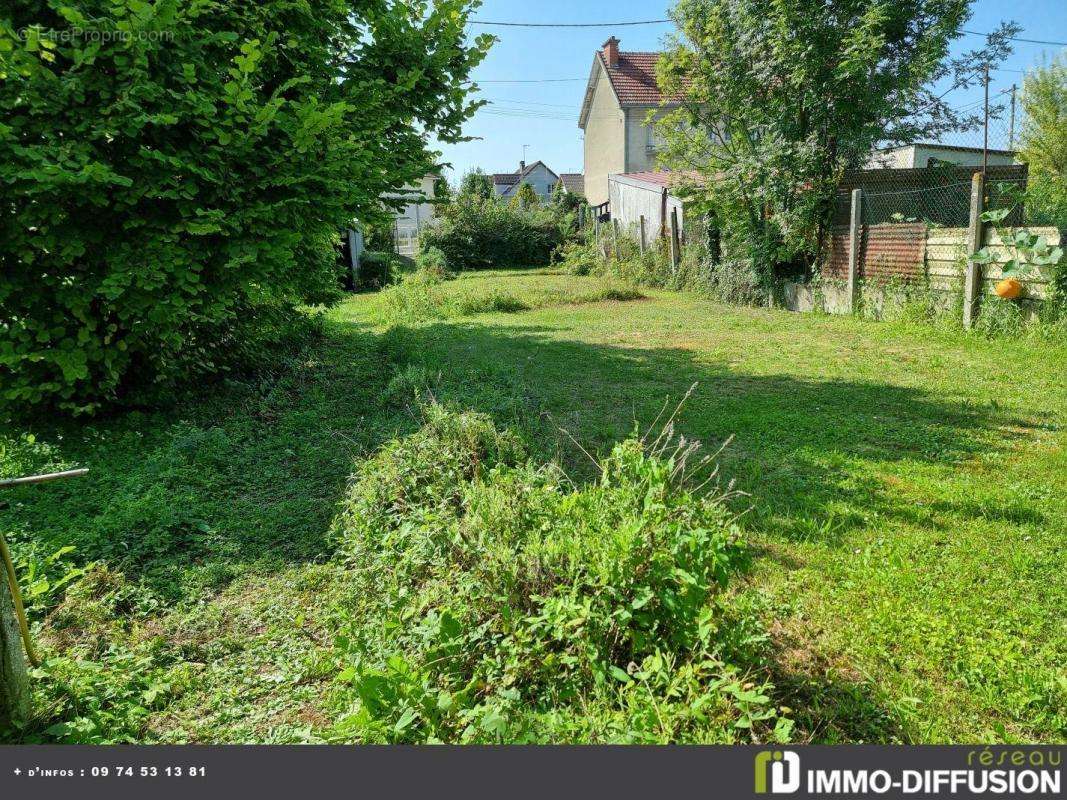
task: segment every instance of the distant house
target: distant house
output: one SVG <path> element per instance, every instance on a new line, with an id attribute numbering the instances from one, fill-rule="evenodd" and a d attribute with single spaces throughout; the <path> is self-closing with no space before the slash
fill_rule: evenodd
<path id="1" fill-rule="evenodd" d="M 398 191 L 384 195 L 385 199 L 405 201 L 399 210 L 393 211 L 394 223 L 394 235 L 398 252 L 404 255 L 414 255 L 417 245 L 418 235 L 422 228 L 434 219 L 435 214 L 434 197 L 434 184 L 439 177 L 438 173 L 428 173 L 416 184 L 407 185 Z"/>
<path id="2" fill-rule="evenodd" d="M 492 176 L 493 184 L 496 195 L 508 199 L 512 198 L 522 184 L 529 184 L 542 202 L 547 202 L 551 197 L 552 190 L 561 177 L 549 168 L 541 160 L 528 165 L 522 160 L 517 171 L 513 173 L 497 173 Z"/>
<path id="3" fill-rule="evenodd" d="M 619 40 L 613 36 L 595 53 L 579 119 L 579 126 L 584 132 L 584 187 L 588 201 L 595 206 L 608 201 L 608 175 L 654 171 L 659 143 L 653 126 L 645 123 L 649 110 L 655 110 L 655 117 L 660 118 L 679 105 L 680 98 L 664 98 L 658 87 L 655 69 L 661 54 L 653 52 L 628 52 L 619 50 Z"/>
<path id="4" fill-rule="evenodd" d="M 891 168 L 922 168 L 940 165 L 978 166 L 983 163 L 983 148 L 967 147 L 929 143 L 918 143 L 876 150 L 870 157 L 866 165 L 866 169 Z M 1015 151 L 994 149 L 988 149 L 987 154 L 987 164 L 993 166 L 1005 166 L 1017 163 Z"/>
<path id="5" fill-rule="evenodd" d="M 583 198 L 585 197 L 584 179 L 584 175 L 580 173 L 560 173 L 557 185 L 565 192 Z"/>

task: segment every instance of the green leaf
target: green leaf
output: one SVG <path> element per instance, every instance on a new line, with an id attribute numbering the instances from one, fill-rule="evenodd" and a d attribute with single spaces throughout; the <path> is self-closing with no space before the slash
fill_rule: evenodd
<path id="1" fill-rule="evenodd" d="M 633 683 L 632 677 L 616 665 L 611 665 L 609 668 L 609 673 L 619 681 L 625 684 Z"/>

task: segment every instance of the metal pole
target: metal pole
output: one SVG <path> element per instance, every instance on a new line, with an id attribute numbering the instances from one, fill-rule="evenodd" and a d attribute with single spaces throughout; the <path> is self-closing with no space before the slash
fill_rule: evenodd
<path id="1" fill-rule="evenodd" d="M 12 487 L 22 485 L 42 483 L 69 477 L 75 477 L 82 476 L 88 473 L 89 469 L 84 468 L 67 471 L 17 478 L 0 480 L 0 488 Z"/>
<path id="2" fill-rule="evenodd" d="M 989 122 L 989 68 L 988 64 L 984 68 L 984 131 L 983 150 L 982 171 L 983 179 L 987 173 L 988 160 L 988 144 Z"/>
<path id="3" fill-rule="evenodd" d="M 1016 97 L 1017 87 L 1014 83 L 1011 88 L 1011 106 L 1009 132 L 1009 150 L 1014 150 L 1014 145 L 1015 117 L 1016 115 Z"/>

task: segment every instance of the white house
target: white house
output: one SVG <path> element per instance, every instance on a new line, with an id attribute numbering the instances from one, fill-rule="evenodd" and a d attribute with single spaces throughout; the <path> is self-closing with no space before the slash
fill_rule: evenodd
<path id="1" fill-rule="evenodd" d="M 931 143 L 917 143 L 908 145 L 880 149 L 873 152 L 866 165 L 866 169 L 889 168 L 923 168 L 946 164 L 962 166 L 980 166 L 983 162 L 983 149 L 979 148 Z M 987 162 L 989 166 L 1011 165 L 1016 163 L 1016 151 L 993 149 L 988 149 L 987 154 Z"/>
<path id="2" fill-rule="evenodd" d="M 398 253 L 405 255 L 415 255 L 419 233 L 424 226 L 433 220 L 435 215 L 434 198 L 434 185 L 439 176 L 435 173 L 428 173 L 418 183 L 406 186 L 397 192 L 384 195 L 387 199 L 399 199 L 405 201 L 400 209 L 393 212 L 394 220 L 394 233 Z"/>
<path id="3" fill-rule="evenodd" d="M 542 202 L 546 202 L 550 199 L 554 187 L 561 177 L 549 168 L 541 160 L 529 165 L 521 160 L 518 171 L 511 173 L 497 173 L 492 176 L 493 184 L 496 195 L 508 199 L 512 198 L 522 184 L 529 184 Z"/>

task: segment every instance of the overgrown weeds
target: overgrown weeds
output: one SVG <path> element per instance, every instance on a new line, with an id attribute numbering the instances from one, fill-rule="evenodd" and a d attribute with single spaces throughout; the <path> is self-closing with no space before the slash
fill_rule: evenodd
<path id="1" fill-rule="evenodd" d="M 716 635 L 722 620 L 718 600 L 729 579 L 747 559 L 729 502 L 733 492 L 716 484 L 715 458 L 699 458 L 699 444 L 675 438 L 670 422 L 656 435 L 624 440 L 598 465 L 599 480 L 577 487 L 556 464 L 532 464 L 519 439 L 476 412 L 457 413 L 433 402 L 424 406 L 424 428 L 393 443 L 360 468 L 334 529 L 343 553 L 365 590 L 339 645 L 357 701 L 332 732 L 332 739 L 395 742 L 488 742 L 626 738 L 632 741 L 718 741 L 745 738 L 753 727 L 787 736 L 790 723 L 779 718 L 763 686 L 748 684 L 720 656 Z"/>

